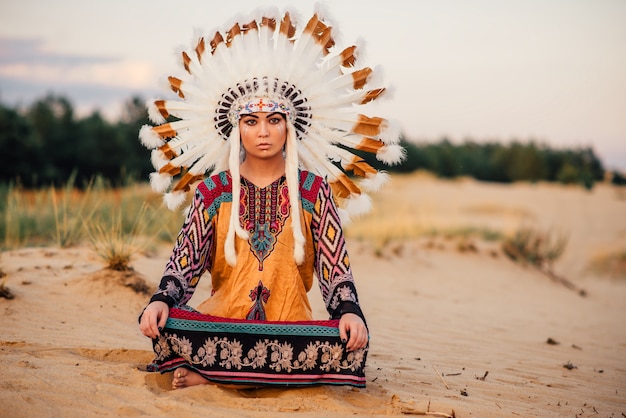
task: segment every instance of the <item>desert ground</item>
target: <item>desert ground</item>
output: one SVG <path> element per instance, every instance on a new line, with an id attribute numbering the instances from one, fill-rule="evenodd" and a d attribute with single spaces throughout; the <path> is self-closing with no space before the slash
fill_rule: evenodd
<path id="1" fill-rule="evenodd" d="M 444 182 L 427 175 L 394 176 L 375 199 L 375 212 L 346 226 L 352 267 L 371 335 L 366 388 L 332 387 L 237 390 L 208 385 L 171 391 L 168 376 L 144 371 L 152 356 L 150 341 L 139 333 L 136 318 L 150 297 L 132 288 L 143 280 L 155 289 L 172 247 L 163 244 L 132 259 L 133 272 L 117 273 L 104 269 L 104 263 L 87 245 L 70 248 L 22 248 L 3 252 L 0 265 L 14 299 L 0 298 L 0 417 L 173 416 L 270 417 L 357 416 L 520 417 L 626 417 L 626 277 L 610 261 L 611 254 L 626 254 L 626 191 L 601 183 L 589 191 L 580 187 L 540 183 L 494 184 L 465 179 Z M 502 239 L 489 239 L 489 235 L 510 235 L 524 227 L 557 232 L 568 238 L 564 252 L 550 268 L 574 287 L 568 287 L 531 265 L 513 261 L 502 252 Z M 210 279 L 204 278 L 191 302 L 196 306 L 210 294 Z M 326 318 L 319 293 L 314 287 L 310 294 L 316 318 Z"/>

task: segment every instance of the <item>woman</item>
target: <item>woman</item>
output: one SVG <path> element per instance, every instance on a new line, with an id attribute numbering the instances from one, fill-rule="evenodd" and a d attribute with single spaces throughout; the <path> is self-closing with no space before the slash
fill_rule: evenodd
<path id="1" fill-rule="evenodd" d="M 290 258 L 281 247 L 291 251 L 289 234 L 280 232 L 288 227 L 289 216 L 284 209 L 288 194 L 285 190 L 285 159 L 283 155 L 287 137 L 287 124 L 285 114 L 278 112 L 254 112 L 240 115 L 239 127 L 245 158 L 239 167 L 243 183 L 244 207 L 253 207 L 259 210 L 247 211 L 242 219 L 243 224 L 248 225 L 251 245 L 247 248 L 242 242 L 240 252 L 255 254 L 234 269 L 227 266 L 217 269 L 217 260 L 225 259 L 217 242 L 222 234 L 217 230 L 224 212 L 228 217 L 230 210 L 221 205 L 216 208 L 214 217 L 198 238 L 192 232 L 192 220 L 205 215 L 208 206 L 217 204 L 206 192 L 205 182 L 198 190 L 194 204 L 179 237 L 163 281 L 141 316 L 140 327 L 143 334 L 154 339 L 161 337 L 160 329 L 165 326 L 170 308 L 187 300 L 195 287 L 194 279 L 201 275 L 204 268 L 212 272 L 214 294 L 197 308 L 200 312 L 215 316 L 251 320 L 302 321 L 311 320 L 311 310 L 306 293 L 311 288 L 313 264 L 320 267 L 329 262 L 325 256 L 324 240 L 314 243 L 312 238 L 327 234 L 331 223 L 322 219 L 338 218 L 328 185 L 319 177 L 315 179 L 320 185 L 317 199 L 330 214 L 312 214 L 308 247 L 311 254 L 316 247 L 315 259 L 301 267 L 301 275 L 294 262 L 284 262 Z M 368 341 L 368 333 L 358 302 L 346 256 L 342 263 L 334 266 L 342 274 L 333 274 L 324 285 L 326 294 L 330 288 L 337 288 L 342 284 L 349 290 L 347 298 L 334 308 L 328 305 L 331 317 L 339 319 L 339 336 L 349 352 L 365 349 Z M 188 368 L 181 368 L 174 376 L 172 383 L 174 389 L 209 382 L 203 375 Z M 207 260 L 194 268 L 179 268 L 184 257 Z M 271 238 L 260 234 L 269 232 L 277 241 L 266 251 L 266 244 Z M 339 228 L 336 239 L 338 248 L 344 248 L 343 237 Z M 182 278 L 172 289 L 172 279 Z M 217 177 L 229 177 L 231 173 L 220 173 Z M 249 294 L 254 294 L 253 300 L 245 300 Z M 325 276 L 318 268 L 317 277 Z M 249 103 L 246 108 L 258 108 Z M 180 299 L 173 295 L 186 295 Z M 263 298 L 263 291 L 269 296 Z"/>
<path id="2" fill-rule="evenodd" d="M 183 77 L 169 77 L 170 86 L 180 99 L 154 101 L 148 113 L 157 126 L 144 126 L 140 132 L 141 141 L 152 150 L 152 161 L 157 171 L 150 176 L 153 189 L 164 192 L 170 210 L 179 207 L 194 182 L 200 181 L 159 287 L 140 317 L 141 332 L 152 339 L 156 358 L 150 369 L 163 372 L 174 371 L 172 384 L 175 389 L 210 382 L 243 386 L 331 384 L 365 387 L 364 370 L 369 336 L 354 284 L 340 219 L 347 213 L 363 213 L 369 209 L 369 198 L 346 172 L 364 179 L 358 184 L 365 190 L 375 191 L 387 177 L 353 152 L 372 153 L 383 163 L 396 164 L 404 158 L 396 132 L 390 132 L 388 120 L 359 113 L 358 109 L 382 95 L 385 88 L 365 89 L 372 69 L 350 70 L 356 63 L 355 46 L 334 52 L 330 27 L 315 13 L 299 36 L 288 12 L 281 16 L 264 15 L 200 40 L 190 51 L 182 51 Z M 330 317 L 327 321 L 313 320 L 307 295 L 316 277 Z M 212 296 L 192 310 L 187 305 L 204 272 L 211 273 Z"/>

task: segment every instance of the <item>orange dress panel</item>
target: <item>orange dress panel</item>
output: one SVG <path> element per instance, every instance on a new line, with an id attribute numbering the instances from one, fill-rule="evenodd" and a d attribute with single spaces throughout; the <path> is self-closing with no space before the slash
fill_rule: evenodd
<path id="1" fill-rule="evenodd" d="M 212 219 L 215 243 L 212 256 L 213 264 L 211 274 L 212 296 L 197 306 L 197 310 L 204 314 L 237 319 L 246 319 L 255 303 L 262 304 L 266 320 L 279 321 L 299 321 L 312 319 L 312 312 L 307 293 L 312 288 L 314 273 L 314 252 L 311 225 L 311 213 L 301 210 L 302 230 L 305 235 L 305 261 L 298 267 L 293 261 L 294 240 L 291 226 L 292 216 L 286 216 L 280 232 L 275 236 L 276 241 L 273 247 L 261 261 L 251 248 L 251 242 L 257 238 L 251 230 L 248 242 L 237 236 L 235 246 L 237 257 L 237 263 L 234 268 L 226 262 L 224 248 L 232 202 L 223 202 L 216 216 Z M 267 299 L 259 301 L 261 294 L 254 295 L 254 291 L 259 288 L 266 289 Z"/>

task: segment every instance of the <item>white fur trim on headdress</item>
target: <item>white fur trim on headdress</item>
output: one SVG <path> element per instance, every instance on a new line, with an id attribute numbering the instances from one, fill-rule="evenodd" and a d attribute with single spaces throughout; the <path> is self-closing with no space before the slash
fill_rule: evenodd
<path id="1" fill-rule="evenodd" d="M 294 259 L 298 265 L 303 263 L 305 255 L 305 238 L 302 229 L 301 222 L 302 218 L 299 192 L 298 161 L 296 133 L 293 124 L 287 121 L 286 160 L 286 176 L 289 198 L 291 208 L 291 218 L 294 241 Z"/>
<path id="2" fill-rule="evenodd" d="M 152 172 L 149 177 L 151 186 L 154 190 L 161 193 L 166 191 L 170 186 L 172 181 L 172 177 L 166 173 Z"/>
<path id="3" fill-rule="evenodd" d="M 152 126 L 147 125 L 143 125 L 140 129 L 139 133 L 139 137 L 142 143 L 146 148 L 151 149 L 157 148 L 165 144 L 163 140 L 154 130 Z"/>
<path id="4" fill-rule="evenodd" d="M 172 191 L 174 192 L 169 192 L 164 195 L 164 200 L 167 206 L 171 210 L 175 210 L 179 208 L 184 202 L 186 197 L 184 192 L 180 191 Z"/>
<path id="5" fill-rule="evenodd" d="M 229 166 L 231 175 L 232 189 L 232 200 L 229 224 L 229 228 L 227 232 L 225 243 L 225 257 L 228 263 L 232 266 L 236 266 L 236 246 L 235 241 L 237 236 L 246 241 L 249 237 L 247 232 L 242 228 L 239 215 L 240 209 L 240 205 L 241 183 L 239 166 L 240 166 L 239 156 L 240 142 L 240 136 L 239 129 L 237 126 L 232 132 L 229 140 L 231 147 L 229 159 Z"/>

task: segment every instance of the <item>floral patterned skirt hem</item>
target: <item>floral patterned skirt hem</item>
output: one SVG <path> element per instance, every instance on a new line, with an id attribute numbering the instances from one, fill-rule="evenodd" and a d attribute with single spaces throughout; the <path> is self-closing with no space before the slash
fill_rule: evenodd
<path id="1" fill-rule="evenodd" d="M 172 308 L 166 325 L 158 338 L 152 340 L 156 359 L 148 367 L 149 371 L 167 372 L 183 366 L 198 372 L 211 382 L 223 384 L 251 386 L 306 386 L 326 384 L 365 387 L 365 376 L 364 371 L 368 347 L 348 353 L 345 346 L 340 340 L 337 320 L 289 322 L 238 320 L 204 315 L 189 309 Z"/>

